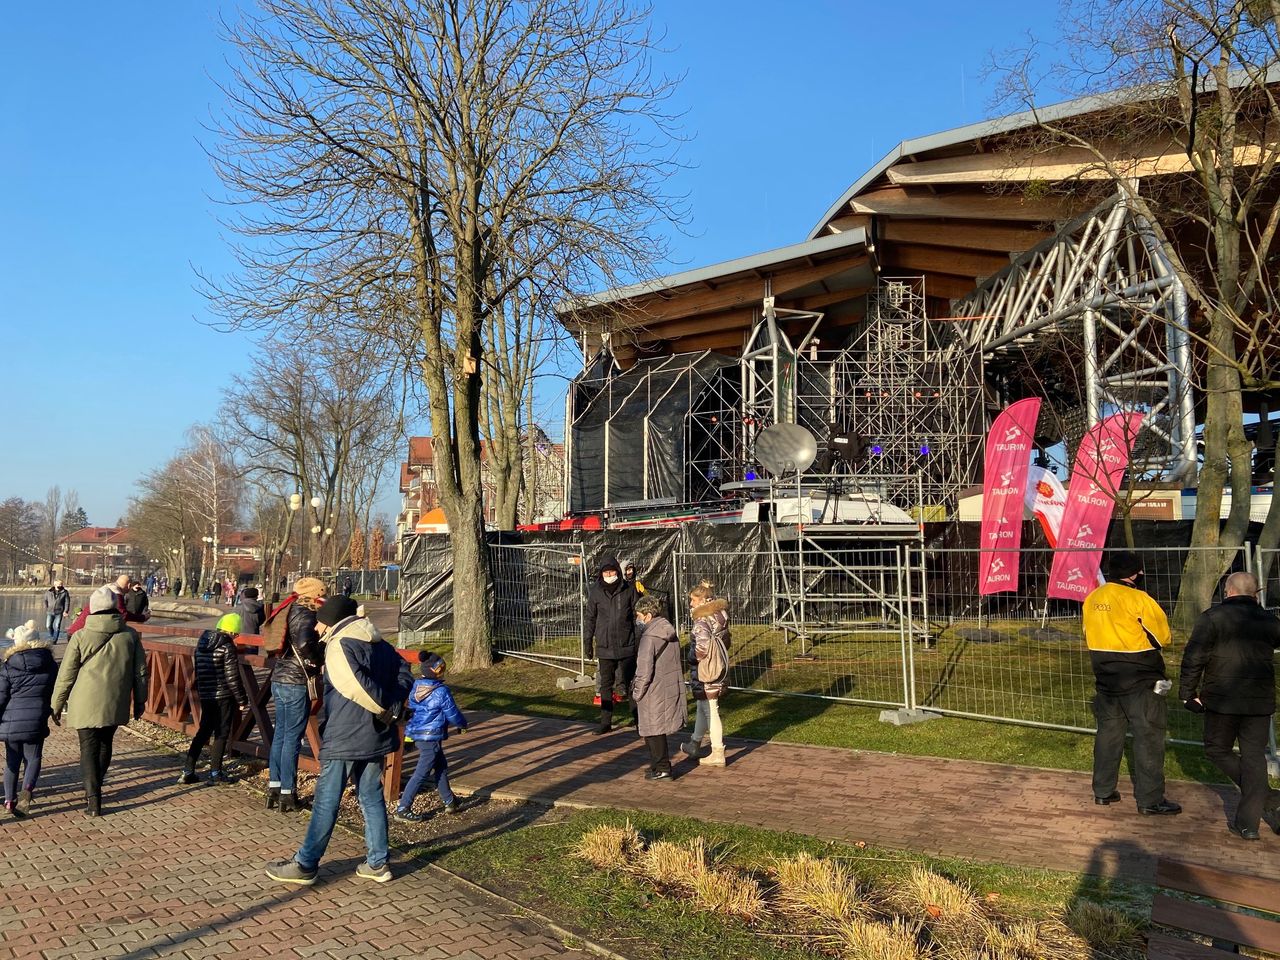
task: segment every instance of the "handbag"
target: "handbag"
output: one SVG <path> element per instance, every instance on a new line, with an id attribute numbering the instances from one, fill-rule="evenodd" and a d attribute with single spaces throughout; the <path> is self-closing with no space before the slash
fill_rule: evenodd
<path id="1" fill-rule="evenodd" d="M 308 696 L 314 705 L 321 699 L 322 691 L 322 678 L 320 674 L 313 675 L 308 671 L 307 667 L 295 645 L 290 644 L 290 649 L 305 677 Z"/>

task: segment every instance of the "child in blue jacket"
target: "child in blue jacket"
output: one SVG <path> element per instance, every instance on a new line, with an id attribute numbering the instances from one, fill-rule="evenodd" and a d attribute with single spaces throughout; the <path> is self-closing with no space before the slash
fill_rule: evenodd
<path id="1" fill-rule="evenodd" d="M 422 664 L 422 678 L 416 681 L 411 690 L 408 703 L 410 717 L 405 729 L 405 737 L 414 741 L 418 751 L 417 764 L 393 815 L 397 821 L 416 822 L 426 819 L 424 815 L 412 813 L 412 809 L 416 796 L 428 774 L 432 775 L 446 813 L 457 813 L 457 803 L 448 783 L 448 764 L 443 748 L 450 723 L 464 733 L 467 725 L 466 719 L 457 706 L 449 689 L 442 681 L 446 663 L 440 656 L 428 653 Z"/>

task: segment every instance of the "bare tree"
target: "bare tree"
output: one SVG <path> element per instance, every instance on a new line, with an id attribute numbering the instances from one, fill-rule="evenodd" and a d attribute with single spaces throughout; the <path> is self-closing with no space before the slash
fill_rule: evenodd
<path id="1" fill-rule="evenodd" d="M 1099 95 L 1097 111 L 1057 121 L 1038 111 L 1042 151 L 1076 149 L 1084 156 L 1080 174 L 1108 184 L 1150 223 L 1194 307 L 1189 333 L 1199 349 L 1204 410 L 1203 453 L 1191 547 L 1181 585 L 1178 620 L 1183 624 L 1209 604 L 1216 583 L 1245 540 L 1250 515 L 1251 445 L 1243 430 L 1244 394 L 1276 387 L 1277 318 L 1273 279 L 1280 208 L 1274 201 L 1280 110 L 1274 73 L 1280 54 L 1280 5 L 1272 0 L 1083 0 L 1072 5 L 1064 58 L 1051 73 L 1066 93 Z M 1031 79 L 1032 57 L 1024 56 L 1007 71 L 1008 89 L 1034 110 L 1043 81 Z M 1280 504 L 1273 502 L 1262 539 L 1280 541 Z M 1223 493 L 1229 486 L 1233 493 L 1227 517 L 1222 516 Z"/>
<path id="2" fill-rule="evenodd" d="M 483 385 L 496 345 L 486 342 L 490 319 L 528 281 L 565 295 L 642 270 L 666 250 L 651 225 L 672 213 L 663 193 L 668 172 L 669 119 L 661 110 L 670 85 L 651 75 L 647 10 L 614 0 L 259 0 L 260 14 L 228 27 L 228 37 L 242 61 L 227 92 L 234 110 L 222 127 L 216 168 L 234 199 L 251 206 L 232 226 L 246 239 L 237 249 L 241 271 L 210 288 L 230 325 L 312 330 L 318 314 L 329 327 L 391 339 L 425 389 L 440 500 L 450 527 L 455 575 L 455 656 L 461 669 L 491 664 L 490 574 L 483 530 L 480 425 L 484 418 Z"/>
<path id="3" fill-rule="evenodd" d="M 41 551 L 48 564 L 48 579 L 51 583 L 53 576 L 53 562 L 56 552 L 58 539 L 63 517 L 63 496 L 60 486 L 55 485 L 48 488 L 41 512 Z"/>

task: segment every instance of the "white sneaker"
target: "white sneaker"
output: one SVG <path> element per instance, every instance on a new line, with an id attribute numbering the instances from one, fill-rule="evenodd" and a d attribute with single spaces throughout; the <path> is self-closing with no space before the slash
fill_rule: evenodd
<path id="1" fill-rule="evenodd" d="M 357 867 L 356 873 L 358 877 L 374 881 L 382 884 L 389 881 L 394 878 L 389 868 L 385 864 L 381 867 L 375 868 L 364 862 Z"/>

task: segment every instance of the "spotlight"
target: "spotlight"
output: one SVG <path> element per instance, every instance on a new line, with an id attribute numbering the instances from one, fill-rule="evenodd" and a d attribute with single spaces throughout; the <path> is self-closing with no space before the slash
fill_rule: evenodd
<path id="1" fill-rule="evenodd" d="M 921 456 L 928 456 L 930 452 L 930 449 L 927 443 L 920 445 L 919 452 Z"/>
<path id="2" fill-rule="evenodd" d="M 883 454 L 883 446 L 877 443 L 870 446 L 870 451 L 873 455 L 878 456 Z"/>

